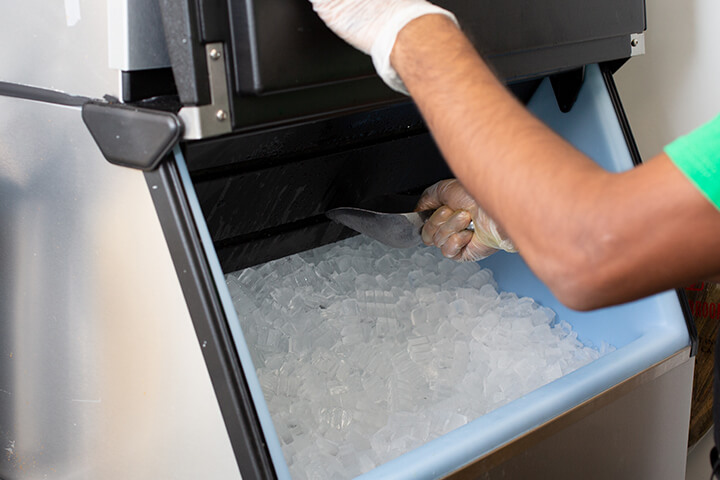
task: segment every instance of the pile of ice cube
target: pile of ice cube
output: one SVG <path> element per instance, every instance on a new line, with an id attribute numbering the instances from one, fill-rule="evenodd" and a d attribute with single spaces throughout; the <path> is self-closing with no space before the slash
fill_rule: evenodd
<path id="1" fill-rule="evenodd" d="M 553 311 L 512 293 L 498 292 L 492 273 L 475 263 L 459 263 L 443 258 L 435 248 L 393 249 L 361 236 L 227 275 L 227 282 L 293 479 L 354 477 L 452 430 L 598 358 L 601 353 L 580 343 L 568 323 L 556 321 Z"/>

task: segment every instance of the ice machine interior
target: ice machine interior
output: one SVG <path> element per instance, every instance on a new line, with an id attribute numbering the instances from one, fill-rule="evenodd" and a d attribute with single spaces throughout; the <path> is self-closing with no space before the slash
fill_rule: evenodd
<path id="1" fill-rule="evenodd" d="M 637 302 L 589 313 L 579 313 L 563 307 L 532 273 L 518 255 L 500 253 L 480 262 L 493 271 L 502 289 L 533 297 L 543 305 L 553 308 L 561 319 L 570 323 L 584 343 L 595 346 L 608 343 L 617 349 L 588 365 L 499 408 L 453 431 L 364 474 L 362 478 L 438 478 L 457 471 L 568 411 L 689 347 L 691 340 L 683 311 L 676 292 L 668 292 Z M 568 114 L 560 111 L 549 80 L 542 83 L 528 104 L 529 109 L 557 132 L 608 170 L 621 171 L 633 167 L 633 157 L 626 141 L 608 85 L 609 72 L 602 73 L 600 67 L 593 65 L 588 67 L 586 79 L 573 109 Z M 252 318 L 237 318 L 224 283 L 223 270 L 214 253 L 209 230 L 205 230 L 202 218 L 198 222 L 208 256 L 214 266 L 216 285 L 231 325 L 235 325 L 235 343 L 277 474 L 281 478 L 290 478 L 280 446 L 272 425 L 272 415 L 268 412 L 240 327 L 245 322 L 252 322 Z M 192 173 L 183 175 L 186 182 L 191 182 Z M 203 211 L 200 203 L 196 204 L 196 215 Z M 182 171 L 185 164 L 177 151 Z M 189 192 L 193 187 L 188 183 L 184 186 Z"/>

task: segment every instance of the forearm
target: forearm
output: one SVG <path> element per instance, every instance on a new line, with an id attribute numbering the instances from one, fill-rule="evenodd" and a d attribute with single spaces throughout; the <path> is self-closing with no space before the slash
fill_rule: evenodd
<path id="1" fill-rule="evenodd" d="M 664 259 L 668 252 L 684 248 L 684 237 L 676 234 L 677 222 L 661 222 L 698 200 L 683 178 L 675 178 L 666 158 L 638 174 L 618 175 L 606 172 L 551 131 L 526 111 L 504 88 L 453 24 L 441 17 L 425 16 L 410 23 L 400 33 L 390 59 L 416 101 L 450 167 L 469 192 L 509 235 L 530 266 L 563 301 L 577 308 L 591 308 L 636 298 L 673 285 L 700 272 L 709 265 L 689 267 L 689 263 L 697 260 L 687 253 L 675 259 Z M 668 205 L 653 188 L 654 183 L 666 181 L 671 176 L 669 188 L 679 188 L 677 204 Z M 648 244 L 639 241 L 648 235 L 647 228 L 660 228 L 662 236 Z M 577 294 L 592 288 L 592 298 Z M 706 227 L 711 229 L 718 226 L 711 222 Z"/>
<path id="2" fill-rule="evenodd" d="M 563 243 L 588 244 L 583 238 L 571 238 L 585 231 L 577 223 L 587 217 L 588 209 L 597 203 L 599 192 L 607 174 L 532 116 L 511 96 L 474 51 L 472 46 L 454 25 L 440 17 L 426 16 L 409 24 L 399 35 L 391 60 L 422 112 L 447 162 L 468 191 L 510 236 L 518 249 L 533 268 L 545 277 L 564 274 L 560 271 L 544 273 L 544 269 L 564 268 L 541 263 L 552 258 L 555 250 L 564 255 L 588 255 L 581 249 L 568 252 Z M 562 218 L 548 218 L 547 212 L 562 213 Z M 425 41 L 431 35 L 433 42 Z"/>

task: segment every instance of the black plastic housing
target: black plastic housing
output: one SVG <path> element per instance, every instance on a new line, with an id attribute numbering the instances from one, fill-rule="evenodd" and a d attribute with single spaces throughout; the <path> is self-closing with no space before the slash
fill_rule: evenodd
<path id="1" fill-rule="evenodd" d="M 346 113 L 402 101 L 403 97 L 387 88 L 375 75 L 369 58 L 346 44 L 327 29 L 312 10 L 308 0 L 185 0 L 174 2 L 161 0 L 161 9 L 176 81 L 182 103 L 189 105 L 201 104 L 209 102 L 205 57 L 199 54 L 203 44 L 222 41 L 228 54 L 226 65 L 234 130 L 242 130 Z M 579 68 L 588 64 L 627 58 L 631 52 L 630 35 L 645 31 L 645 0 L 491 0 L 438 0 L 438 4 L 454 12 L 464 30 L 498 75 L 507 85 Z"/>
<path id="2" fill-rule="evenodd" d="M 240 132 L 183 145 L 184 155 L 223 270 L 232 271 L 330 243 L 354 234 L 348 229 L 328 220 L 324 213 L 330 209 L 343 206 L 367 206 L 380 197 L 397 194 L 418 195 L 428 186 L 452 174 L 434 143 L 420 114 L 414 104 L 406 102 L 372 110 L 249 132 Z M 539 82 L 533 81 L 512 86 L 512 91 L 521 102 L 528 102 Z"/>
<path id="3" fill-rule="evenodd" d="M 357 206 L 384 195 L 400 193 L 421 193 L 426 186 L 452 175 L 438 151 L 414 105 L 403 104 L 374 111 L 251 133 L 241 133 L 184 145 L 184 153 L 197 195 L 224 271 L 232 271 L 333 242 L 353 234 L 350 230 L 328 220 L 324 215 L 327 210 L 340 206 Z"/>
<path id="4" fill-rule="evenodd" d="M 454 12 L 464 30 L 503 80 L 509 82 L 630 55 L 629 34 L 645 31 L 644 3 L 640 1 L 616 0 L 526 0 L 482 1 L 441 0 L 434 2 Z M 229 1 L 232 42 L 234 46 L 234 69 L 237 91 L 241 93 L 267 93 L 290 89 L 308 88 L 332 82 L 357 80 L 374 74 L 369 58 L 343 42 L 327 29 L 306 1 L 268 0 Z"/>

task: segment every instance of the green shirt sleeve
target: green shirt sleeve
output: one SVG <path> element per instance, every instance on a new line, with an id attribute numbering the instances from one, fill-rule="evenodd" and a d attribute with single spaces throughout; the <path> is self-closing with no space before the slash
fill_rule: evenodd
<path id="1" fill-rule="evenodd" d="M 720 115 L 713 120 L 685 136 L 679 138 L 664 148 L 665 152 L 675 164 L 716 208 L 720 211 Z"/>

